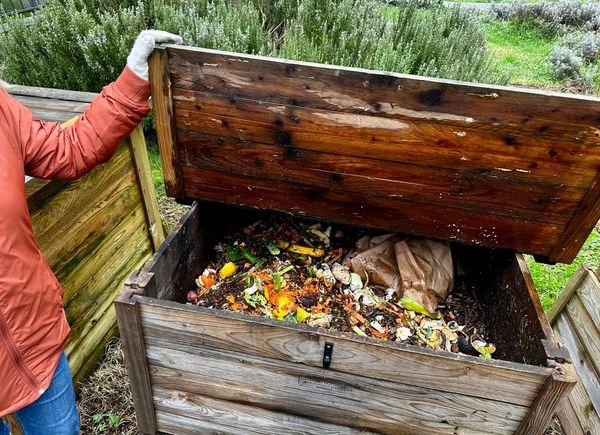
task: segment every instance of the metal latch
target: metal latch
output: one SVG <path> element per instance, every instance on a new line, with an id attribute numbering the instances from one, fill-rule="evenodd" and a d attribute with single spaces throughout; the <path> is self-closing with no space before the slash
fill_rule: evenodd
<path id="1" fill-rule="evenodd" d="M 332 359 L 333 343 L 325 343 L 323 358 L 323 367 L 327 369 L 330 367 Z"/>

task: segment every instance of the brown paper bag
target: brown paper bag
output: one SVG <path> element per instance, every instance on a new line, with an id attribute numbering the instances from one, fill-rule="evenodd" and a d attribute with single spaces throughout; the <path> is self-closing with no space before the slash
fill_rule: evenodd
<path id="1" fill-rule="evenodd" d="M 358 241 L 357 247 L 365 250 L 348 259 L 349 265 L 353 271 L 363 277 L 367 274 L 371 283 L 395 289 L 399 297 L 407 296 L 423 305 L 428 311 L 435 311 L 438 304 L 444 300 L 452 289 L 453 279 L 453 265 L 449 244 L 435 241 L 419 239 L 411 239 L 401 240 L 397 235 L 389 234 L 373 238 L 364 237 Z"/>
<path id="2" fill-rule="evenodd" d="M 453 266 L 451 252 L 449 244 L 430 240 L 414 239 L 409 239 L 395 243 L 395 253 L 402 286 L 402 296 L 406 296 L 418 302 L 430 311 L 435 311 L 438 304 L 445 300 L 452 288 L 453 282 Z"/>

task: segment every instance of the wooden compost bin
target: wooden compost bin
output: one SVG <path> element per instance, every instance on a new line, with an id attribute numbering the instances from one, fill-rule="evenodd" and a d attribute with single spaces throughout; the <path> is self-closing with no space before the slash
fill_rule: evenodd
<path id="1" fill-rule="evenodd" d="M 164 239 L 164 235 L 151 178 L 145 140 L 141 129 L 137 129 L 119 149 L 112 161 L 99 166 L 86 176 L 74 182 L 27 179 L 26 186 L 29 209 L 38 245 L 65 290 L 64 306 L 72 329 L 66 350 L 76 383 L 91 370 L 103 353 L 106 342 L 117 333 L 115 312 L 113 302 L 131 270 L 145 263 Z M 28 87 L 4 84 L 8 91 L 33 112 L 34 117 L 45 121 L 68 122 L 83 113 L 96 94 L 60 90 Z"/>
<path id="2" fill-rule="evenodd" d="M 555 340 L 520 251 L 551 261 L 571 262 L 600 216 L 598 204 L 600 156 L 598 124 L 600 106 L 595 99 L 289 61 L 206 50 L 169 46 L 156 50 L 151 63 L 154 106 L 167 193 L 182 201 L 198 200 L 150 262 L 131 277 L 115 304 L 140 428 L 143 433 L 458 433 L 543 433 L 559 403 L 577 382 L 568 352 Z M 257 214 L 278 212 L 452 241 L 456 279 L 475 289 L 483 318 L 498 349 L 492 361 L 466 356 L 184 304 L 186 296 L 228 223 L 251 223 Z M 325 344 L 333 344 L 330 369 L 323 368 Z"/>

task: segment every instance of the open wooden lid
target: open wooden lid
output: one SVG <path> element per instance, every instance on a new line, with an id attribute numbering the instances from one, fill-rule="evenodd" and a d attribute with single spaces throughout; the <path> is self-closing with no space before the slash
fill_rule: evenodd
<path id="1" fill-rule="evenodd" d="M 153 101 L 168 194 L 180 200 L 201 199 L 276 210 L 322 219 L 362 225 L 429 237 L 535 254 L 552 262 L 571 262 L 600 217 L 600 99 L 443 80 L 167 45 L 156 50 L 150 63 Z"/>

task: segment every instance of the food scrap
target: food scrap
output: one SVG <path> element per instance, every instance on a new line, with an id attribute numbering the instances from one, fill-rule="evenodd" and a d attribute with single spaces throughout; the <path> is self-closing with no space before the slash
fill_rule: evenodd
<path id="1" fill-rule="evenodd" d="M 213 260 L 195 281 L 196 288 L 187 294 L 188 303 L 317 327 L 452 352 L 491 358 L 496 347 L 485 339 L 482 325 L 472 321 L 472 315 L 464 315 L 465 309 L 472 310 L 476 303 L 473 296 L 459 292 L 448 294 L 452 285 L 451 257 L 449 248 L 439 242 L 404 239 L 397 235 L 371 235 L 367 231 L 349 227 L 334 228 L 318 223 L 283 217 L 271 217 L 230 233 L 215 248 Z M 424 298 L 418 292 L 419 286 L 411 281 L 407 287 L 401 266 L 405 263 L 401 258 L 404 252 L 415 255 L 415 264 L 427 257 L 418 253 L 424 249 L 442 259 L 442 271 L 430 272 L 437 282 L 443 282 L 447 289 L 436 289 Z M 426 276 L 419 285 L 427 287 Z"/>

